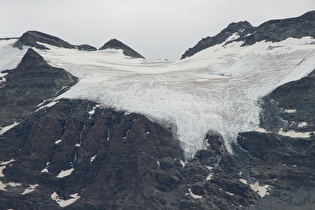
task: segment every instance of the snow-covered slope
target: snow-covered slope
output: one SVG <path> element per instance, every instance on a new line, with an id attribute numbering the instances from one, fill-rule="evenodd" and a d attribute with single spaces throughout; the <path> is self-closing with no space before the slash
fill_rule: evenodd
<path id="1" fill-rule="evenodd" d="M 309 37 L 299 39 L 290 38 L 281 42 L 274 43 L 262 41 L 250 46 L 241 47 L 242 42 L 233 42 L 226 45 L 222 44 L 211 47 L 183 60 L 173 62 L 169 61 L 134 59 L 124 56 L 121 50 L 109 50 L 87 52 L 50 46 L 50 50 L 36 50 L 52 65 L 63 68 L 81 79 L 78 83 L 58 98 L 77 98 L 93 100 L 100 103 L 106 107 L 113 107 L 119 110 L 144 114 L 153 120 L 172 128 L 174 135 L 180 142 L 180 146 L 185 152 L 185 158 L 192 158 L 196 151 L 205 147 L 205 135 L 209 132 L 217 132 L 222 135 L 228 150 L 231 142 L 235 141 L 238 132 L 250 131 L 258 129 L 260 108 L 258 103 L 260 98 L 282 84 L 299 79 L 311 72 L 315 66 L 315 40 Z M 1 40 L 0 45 L 0 71 L 11 68 L 18 64 L 25 51 L 12 47 L 13 40 Z"/>

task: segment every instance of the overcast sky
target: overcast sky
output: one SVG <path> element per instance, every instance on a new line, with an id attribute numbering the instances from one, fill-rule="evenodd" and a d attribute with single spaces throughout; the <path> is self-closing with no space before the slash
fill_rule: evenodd
<path id="1" fill-rule="evenodd" d="M 108 40 L 115 38 L 123 42 L 147 58 L 152 59 L 158 58 L 176 60 L 190 47 L 194 46 L 201 38 L 216 35 L 230 23 L 247 20 L 256 27 L 267 20 L 300 16 L 308 11 L 315 10 L 315 0 L 0 0 L 0 37 L 18 37 L 28 30 L 36 30 L 56 36 L 73 44 L 89 44 L 99 48 Z"/>

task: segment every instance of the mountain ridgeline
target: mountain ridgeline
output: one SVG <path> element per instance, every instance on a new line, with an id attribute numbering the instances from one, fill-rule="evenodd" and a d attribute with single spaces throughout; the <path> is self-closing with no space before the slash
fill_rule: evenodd
<path id="1" fill-rule="evenodd" d="M 57 37 L 51 35 L 36 31 L 27 31 L 15 42 L 13 46 L 22 49 L 24 45 L 25 46 L 33 47 L 39 49 L 45 50 L 49 50 L 49 48 L 42 44 L 47 44 L 52 46 L 64 48 L 69 49 L 77 49 L 83 51 L 95 51 L 98 49 L 94 47 L 86 44 L 78 45 L 73 45 Z M 144 60 L 144 57 L 123 43 L 118 40 L 114 39 L 112 39 L 103 45 L 99 50 L 112 49 L 118 49 L 123 50 L 124 55 L 134 58 L 143 58 Z"/>
<path id="2" fill-rule="evenodd" d="M 295 18 L 284 19 L 276 20 L 271 20 L 264 23 L 257 27 L 252 26 L 249 22 L 245 21 L 234 23 L 229 24 L 227 28 L 223 29 L 220 33 L 212 37 L 208 37 L 204 38 L 197 43 L 194 47 L 190 48 L 182 55 L 181 59 L 192 56 L 197 53 L 203 50 L 212 46 L 225 43 L 226 44 L 230 43 L 234 41 L 241 41 L 245 43 L 241 46 L 252 45 L 263 40 L 273 42 L 278 42 L 284 40 L 288 38 L 300 38 L 308 36 L 315 37 L 315 11 L 311 11 L 299 17 Z M 227 42 L 225 41 L 234 34 L 236 35 L 235 39 L 231 40 Z"/>
<path id="3" fill-rule="evenodd" d="M 205 146 L 201 149 L 189 160 L 183 159 L 183 149 L 168 124 L 161 124 L 140 113 L 128 113 L 89 99 L 61 97 L 63 93 L 67 93 L 80 84 L 80 74 L 75 74 L 81 64 L 65 61 L 65 68 L 57 68 L 61 62 L 52 59 L 47 52 L 59 53 L 58 59 L 64 59 L 63 52 L 67 51 L 71 57 L 78 54 L 60 48 L 87 51 L 81 54 L 95 55 L 94 51 L 98 51 L 110 49 L 121 50 L 125 56 L 144 59 L 144 57 L 118 40 L 112 39 L 99 49 L 88 45 L 73 45 L 57 37 L 35 31 L 28 31 L 15 41 L 1 39 L 0 49 L 9 54 L 5 63 L 1 56 L 0 90 L 0 209 L 185 209 L 226 209 L 230 210 L 247 209 L 257 210 L 270 209 L 314 209 L 315 197 L 315 72 L 315 61 L 307 63 L 307 59 L 313 61 L 312 38 L 305 48 L 297 48 L 298 53 L 290 54 L 289 58 L 299 57 L 293 65 L 304 65 L 311 69 L 306 76 L 279 86 L 260 98 L 259 129 L 246 132 L 239 132 L 235 141 L 231 145 L 233 154 L 228 152 L 222 134 L 209 130 L 204 137 Z M 272 20 L 255 27 L 245 21 L 231 24 L 216 36 L 204 38 L 194 47 L 187 50 L 182 59 L 192 56 L 200 51 L 219 44 L 226 45 L 235 41 L 243 41 L 242 48 L 263 41 L 277 42 L 290 38 L 315 37 L 315 12 L 309 12 L 299 17 L 281 20 Z M 93 83 L 99 80 L 104 83 L 111 82 L 109 74 L 119 78 L 118 83 L 111 83 L 118 96 L 121 80 L 119 64 L 112 68 L 114 61 L 110 60 L 110 67 L 95 64 L 94 69 L 83 65 L 84 73 L 100 73 L 105 75 L 105 80 L 95 79 L 99 74 L 82 82 Z M 149 78 L 150 86 L 158 86 L 155 93 L 162 91 L 162 87 L 172 88 L 170 82 L 161 79 L 167 75 L 165 71 L 161 73 L 153 72 L 159 77 L 156 82 L 146 73 L 141 79 Z M 196 78 L 193 82 L 198 83 L 205 89 L 209 82 L 205 77 L 205 69 L 188 63 Z M 120 59 L 125 61 L 122 72 L 127 72 L 128 83 L 140 83 L 135 78 L 139 72 L 128 71 L 128 66 L 131 59 Z M 288 52 L 284 49 L 281 55 L 287 59 L 278 65 L 278 59 L 271 59 L 278 69 L 290 60 L 283 56 Z M 214 82 L 223 83 L 229 76 L 216 76 Z M 14 63 L 19 58 L 20 63 L 7 69 L 6 63 Z M 179 80 L 181 72 L 171 72 L 171 76 Z M 239 113 L 224 113 L 224 117 L 230 114 L 239 119 Z M 246 64 L 258 61 L 249 56 Z M 238 83 L 247 74 L 234 79 Z M 207 109 L 213 98 L 207 99 Z M 199 111 L 198 120 L 205 114 Z M 97 90 L 89 88 L 89 94 Z M 303 49 L 308 52 L 301 57 Z M 258 79 L 262 78 L 258 68 Z M 246 79 L 245 88 L 250 87 Z M 197 69 L 203 77 L 198 77 Z M 59 47 L 56 51 L 50 47 Z M 227 86 L 234 92 L 233 86 Z M 269 52 L 269 57 L 276 55 Z M 184 66 L 186 60 L 179 64 Z M 220 91 L 225 92 L 224 86 Z M 193 94 L 197 94 L 191 87 Z M 228 39 L 233 35 L 234 39 Z"/>

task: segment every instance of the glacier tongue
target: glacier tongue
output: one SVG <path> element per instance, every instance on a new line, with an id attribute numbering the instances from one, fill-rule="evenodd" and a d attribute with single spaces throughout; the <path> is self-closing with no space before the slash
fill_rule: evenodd
<path id="1" fill-rule="evenodd" d="M 205 135 L 210 130 L 220 133 L 223 137 L 228 150 L 231 142 L 236 140 L 238 132 L 250 131 L 258 129 L 260 109 L 258 105 L 258 100 L 282 84 L 299 79 L 311 72 L 315 66 L 315 48 L 313 39 L 306 37 L 302 39 L 288 39 L 279 43 L 261 42 L 250 46 L 240 47 L 243 43 L 235 42 L 225 45 L 218 45 L 211 47 L 183 60 L 173 62 L 169 61 L 133 59 L 123 56 L 121 51 L 110 50 L 87 52 L 60 48 L 49 46 L 50 50 L 38 52 L 53 65 L 63 68 L 81 79 L 78 83 L 58 98 L 77 98 L 93 100 L 100 103 L 106 107 L 113 107 L 119 110 L 141 113 L 156 121 L 172 128 L 174 136 L 180 141 L 180 145 L 185 152 L 185 157 L 189 159 L 193 157 L 196 151 L 205 147 Z"/>

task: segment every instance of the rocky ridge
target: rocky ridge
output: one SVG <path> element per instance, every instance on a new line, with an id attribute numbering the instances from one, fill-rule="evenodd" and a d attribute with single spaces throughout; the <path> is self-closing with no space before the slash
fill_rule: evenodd
<path id="1" fill-rule="evenodd" d="M 118 40 L 114 39 L 111 39 L 111 40 L 105 43 L 99 50 L 112 49 L 119 49 L 123 50 L 123 54 L 127 56 L 129 56 L 135 58 L 140 58 L 144 59 L 144 57 L 132 49 L 128 46 Z"/>
<path id="2" fill-rule="evenodd" d="M 95 51 L 98 49 L 94 47 L 86 44 L 78 45 L 73 45 L 57 37 L 51 35 L 36 31 L 27 31 L 20 37 L 18 39 L 14 44 L 13 46 L 18 48 L 22 50 L 23 46 L 27 46 L 43 50 L 49 50 L 49 48 L 42 44 L 47 44 L 53 46 L 69 49 L 77 49 L 83 51 Z M 144 57 L 120 41 L 115 39 L 112 39 L 104 44 L 99 50 L 112 49 L 119 49 L 123 50 L 124 55 L 134 58 L 143 58 L 144 60 Z"/>
<path id="3" fill-rule="evenodd" d="M 229 24 L 227 28 L 223 29 L 220 33 L 215 36 L 211 37 L 207 37 L 198 42 L 194 47 L 190 48 L 182 55 L 181 59 L 192 56 L 200 51 L 215 45 L 222 44 L 228 44 L 232 42 L 237 42 L 239 41 L 244 42 L 243 46 L 252 45 L 263 40 L 271 42 L 278 42 L 284 40 L 288 38 L 300 38 L 308 36 L 315 37 L 315 11 L 311 11 L 299 17 L 286 19 L 274 20 L 268 21 L 264 23 L 257 27 L 253 27 L 249 22 L 245 21 L 234 23 Z M 227 39 L 234 35 L 231 40 Z"/>

